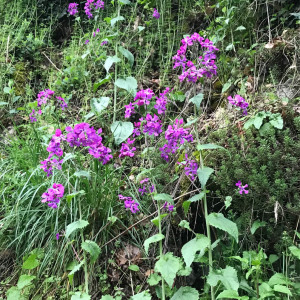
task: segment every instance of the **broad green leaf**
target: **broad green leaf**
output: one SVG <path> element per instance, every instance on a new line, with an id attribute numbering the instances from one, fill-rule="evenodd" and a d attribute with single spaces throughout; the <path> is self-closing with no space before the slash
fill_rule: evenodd
<path id="1" fill-rule="evenodd" d="M 101 112 L 107 108 L 110 102 L 110 98 L 108 97 L 101 97 L 99 98 L 92 98 L 90 103 L 92 111 L 96 114 L 100 114 Z"/>
<path id="2" fill-rule="evenodd" d="M 9 87 L 4 87 L 3 92 L 6 94 L 10 94 L 11 90 L 11 88 Z"/>
<path id="3" fill-rule="evenodd" d="M 37 258 L 37 254 L 35 253 L 33 254 L 31 254 L 25 261 L 22 266 L 22 270 L 23 269 L 31 270 L 37 267 L 40 263 L 38 259 Z"/>
<path id="4" fill-rule="evenodd" d="M 197 172 L 200 183 L 201 183 L 202 188 L 203 190 L 210 176 L 214 171 L 212 168 L 206 167 L 202 167 L 204 168 L 198 168 Z"/>
<path id="5" fill-rule="evenodd" d="M 275 113 L 277 114 L 272 114 L 270 117 L 270 122 L 274 127 L 278 129 L 282 129 L 283 127 L 283 121 L 282 117 L 280 113 Z"/>
<path id="6" fill-rule="evenodd" d="M 259 287 L 259 294 L 261 299 L 264 299 L 268 297 L 273 297 L 274 295 L 273 290 L 267 283 L 263 282 Z"/>
<path id="7" fill-rule="evenodd" d="M 162 194 L 157 194 L 154 196 L 154 200 L 161 201 L 166 201 L 172 204 L 174 203 L 173 199 L 169 194 L 161 193 Z"/>
<path id="8" fill-rule="evenodd" d="M 193 196 L 188 200 L 186 201 L 192 202 L 190 203 L 195 202 L 196 202 L 203 199 L 205 195 L 205 194 L 204 192 L 200 192 L 200 193 Z"/>
<path id="9" fill-rule="evenodd" d="M 132 265 L 131 265 L 127 268 L 130 270 L 136 272 L 140 270 L 139 266 L 138 266 L 134 264 Z"/>
<path id="10" fill-rule="evenodd" d="M 241 25 L 241 26 L 238 27 L 234 30 L 237 31 L 242 31 L 247 29 L 245 27 Z"/>
<path id="11" fill-rule="evenodd" d="M 80 191 L 69 194 L 66 196 L 66 201 L 67 199 L 68 204 L 70 204 L 73 198 L 79 195 L 84 195 L 85 193 L 85 191 L 84 190 L 80 190 Z"/>
<path id="12" fill-rule="evenodd" d="M 271 254 L 269 257 L 269 262 L 272 264 L 275 262 L 279 259 L 279 256 L 275 255 L 276 254 Z"/>
<path id="13" fill-rule="evenodd" d="M 271 131 L 273 127 L 271 124 L 272 123 L 267 122 L 269 123 L 265 123 L 259 130 L 259 132 L 261 136 L 266 136 L 270 131 L 271 133 Z"/>
<path id="14" fill-rule="evenodd" d="M 222 149 L 227 151 L 228 150 L 223 147 L 215 144 L 198 144 L 197 146 L 197 150 L 200 150 L 198 151 L 203 150 L 218 149 Z"/>
<path id="15" fill-rule="evenodd" d="M 132 3 L 128 0 L 119 0 L 119 4 L 120 3 L 125 5 L 130 4 Z"/>
<path id="16" fill-rule="evenodd" d="M 225 201 L 225 205 L 226 209 L 230 207 L 232 202 L 232 197 L 230 196 L 226 196 Z"/>
<path id="17" fill-rule="evenodd" d="M 232 290 L 237 291 L 239 287 L 239 282 L 237 274 L 237 272 L 233 267 L 229 266 L 228 265 L 225 269 L 217 270 L 212 270 L 209 274 L 207 278 L 207 281 L 210 286 L 215 286 L 217 285 L 220 280 L 224 286 L 227 290 Z"/>
<path id="18" fill-rule="evenodd" d="M 109 73 L 105 78 L 96 83 L 94 83 L 93 88 L 94 93 L 97 91 L 100 86 L 110 81 L 111 80 L 111 76 Z"/>
<path id="19" fill-rule="evenodd" d="M 211 213 L 207 218 L 208 223 L 212 226 L 227 232 L 229 234 L 235 239 L 238 244 L 238 229 L 236 224 L 230 220 L 224 217 L 225 216 L 221 213 Z"/>
<path id="20" fill-rule="evenodd" d="M 231 87 L 232 83 L 233 82 L 229 81 L 223 85 L 221 93 L 223 94 L 224 93 Z M 227 48 L 226 49 L 227 51 Z"/>
<path id="21" fill-rule="evenodd" d="M 195 238 L 191 240 L 183 246 L 181 250 L 182 256 L 185 262 L 187 267 L 190 267 L 195 258 L 196 253 L 199 251 L 203 250 L 208 247 L 210 243 L 208 238 L 207 237 L 203 235 L 200 235 Z"/>
<path id="22" fill-rule="evenodd" d="M 160 221 L 164 218 L 170 214 L 166 213 L 164 214 L 160 214 L 160 216 L 158 216 L 150 221 L 153 223 L 156 227 L 159 227 L 159 221 Z"/>
<path id="23" fill-rule="evenodd" d="M 92 297 L 87 294 L 83 292 L 76 292 L 71 298 L 71 300 L 90 300 L 91 298 Z"/>
<path id="24" fill-rule="evenodd" d="M 102 296 L 100 300 L 115 300 L 115 298 L 113 298 L 113 297 L 109 295 L 104 295 L 106 296 Z"/>
<path id="25" fill-rule="evenodd" d="M 195 123 L 199 120 L 199 117 L 195 118 L 189 119 L 191 118 L 189 118 L 187 123 L 185 124 L 184 124 L 183 128 L 189 128 L 189 126 L 193 125 Z"/>
<path id="26" fill-rule="evenodd" d="M 150 275 L 147 281 L 150 286 L 154 286 L 158 284 L 160 282 L 161 278 L 161 276 L 156 273 L 154 273 Z"/>
<path id="27" fill-rule="evenodd" d="M 66 229 L 66 233 L 65 235 L 67 239 L 74 231 L 75 231 L 79 229 L 83 229 L 84 228 L 89 224 L 88 221 L 84 220 L 79 220 L 77 221 L 76 221 L 68 225 Z"/>
<path id="28" fill-rule="evenodd" d="M 72 264 L 72 269 L 70 273 L 68 275 L 69 281 L 72 286 L 73 283 L 73 278 L 75 273 L 80 270 L 80 269 L 84 263 L 86 261 L 82 260 L 79 264 Z"/>
<path id="29" fill-rule="evenodd" d="M 114 63 L 117 63 L 121 61 L 121 59 L 116 56 L 108 56 L 104 64 L 104 68 L 106 69 L 107 73 L 111 67 Z"/>
<path id="30" fill-rule="evenodd" d="M 81 245 L 82 249 L 89 253 L 91 257 L 90 261 L 92 265 L 95 262 L 100 254 L 101 251 L 99 246 L 93 241 L 87 240 L 85 240 Z"/>
<path id="31" fill-rule="evenodd" d="M 173 256 L 173 254 L 169 252 L 164 255 L 162 255 L 155 265 L 155 271 L 160 273 L 169 286 L 171 289 L 173 284 L 177 273 L 180 269 L 181 265 L 180 260 L 178 257 Z"/>
<path id="32" fill-rule="evenodd" d="M 184 201 L 182 205 L 182 206 L 184 210 L 185 215 L 186 215 L 188 211 L 191 204 L 191 202 L 189 201 Z"/>
<path id="33" fill-rule="evenodd" d="M 272 288 L 275 285 L 286 285 L 291 284 L 290 280 L 284 275 L 281 273 L 276 273 L 269 279 L 268 283 Z"/>
<path id="34" fill-rule="evenodd" d="M 149 295 L 148 291 L 144 291 L 131 297 L 130 300 L 151 300 L 151 295 Z"/>
<path id="35" fill-rule="evenodd" d="M 205 94 L 201 93 L 188 100 L 191 102 L 194 104 L 195 104 L 196 107 L 199 111 L 200 107 L 200 106 L 202 102 L 204 95 Z"/>
<path id="36" fill-rule="evenodd" d="M 178 276 L 189 276 L 193 270 L 191 267 L 184 267 L 186 268 L 181 267 L 181 268 L 177 273 Z"/>
<path id="37" fill-rule="evenodd" d="M 274 291 L 286 294 L 290 296 L 292 296 L 292 294 L 288 287 L 281 285 L 276 285 L 273 287 Z"/>
<path id="38" fill-rule="evenodd" d="M 81 171 L 76 171 L 74 174 L 74 176 L 78 178 L 85 177 L 88 179 L 92 178 L 91 177 L 89 172 L 88 171 L 80 170 Z"/>
<path id="39" fill-rule="evenodd" d="M 27 300 L 28 298 L 22 295 L 20 290 L 15 286 L 14 286 L 9 289 L 8 289 L 6 294 L 7 298 L 5 299 L 10 300 Z"/>
<path id="40" fill-rule="evenodd" d="M 233 49 L 234 48 L 234 44 L 232 43 L 231 43 L 228 45 L 227 46 L 225 49 L 225 51 L 229 51 Z M 223 94 L 223 90 L 226 84 L 228 84 L 227 82 L 223 87 L 222 92 Z M 228 88 L 226 85 L 226 90 L 224 91 L 227 91 L 228 90 L 230 86 Z"/>
<path id="41" fill-rule="evenodd" d="M 256 220 L 252 225 L 250 230 L 251 234 L 254 234 L 258 228 L 265 226 L 267 223 L 264 221 L 260 222 L 262 221 Z"/>
<path id="42" fill-rule="evenodd" d="M 240 299 L 240 298 L 237 291 L 233 290 L 226 290 L 222 292 L 217 296 L 216 300 L 217 299 Z"/>
<path id="43" fill-rule="evenodd" d="M 0 102 L 0 106 L 6 105 L 10 104 L 7 102 Z"/>
<path id="44" fill-rule="evenodd" d="M 173 296 L 170 300 L 198 300 L 199 298 L 199 292 L 194 288 L 187 286 L 183 287 L 180 287 L 179 289 Z"/>
<path id="45" fill-rule="evenodd" d="M 125 20 L 126 19 L 122 16 L 117 16 L 119 17 L 116 17 L 110 20 L 111 26 L 114 27 L 114 26 L 116 23 L 116 22 Z"/>
<path id="46" fill-rule="evenodd" d="M 158 234 L 160 233 L 157 234 L 152 236 L 144 241 L 144 246 L 146 254 L 148 254 L 149 246 L 151 243 L 155 243 L 164 239 L 166 237 L 162 234 Z"/>
<path id="47" fill-rule="evenodd" d="M 31 284 L 32 282 L 36 277 L 36 276 L 25 275 L 21 275 L 19 279 L 18 280 L 17 286 L 20 290 L 27 286 Z"/>
<path id="48" fill-rule="evenodd" d="M 118 87 L 126 90 L 134 96 L 135 96 L 137 89 L 137 82 L 135 78 L 133 77 L 128 77 L 125 79 L 118 79 L 115 81 L 115 85 L 118 86 Z"/>
<path id="49" fill-rule="evenodd" d="M 138 31 L 140 32 L 144 30 L 146 28 L 143 26 L 138 26 Z"/>
<path id="50" fill-rule="evenodd" d="M 300 249 L 298 247 L 294 246 L 290 246 L 289 249 L 293 255 L 299 259 L 300 261 Z"/>
<path id="51" fill-rule="evenodd" d="M 189 230 L 190 232 L 191 230 L 190 225 L 188 221 L 184 220 L 181 220 L 181 221 L 178 226 Z"/>
<path id="52" fill-rule="evenodd" d="M 119 50 L 122 55 L 126 58 L 127 58 L 131 66 L 132 67 L 134 63 L 134 57 L 132 53 L 128 50 L 121 46 L 119 46 Z"/>
<path id="53" fill-rule="evenodd" d="M 132 123 L 130 122 L 115 121 L 111 126 L 111 130 L 114 136 L 116 146 L 117 145 L 118 145 L 126 140 L 133 132 L 134 128 Z"/>

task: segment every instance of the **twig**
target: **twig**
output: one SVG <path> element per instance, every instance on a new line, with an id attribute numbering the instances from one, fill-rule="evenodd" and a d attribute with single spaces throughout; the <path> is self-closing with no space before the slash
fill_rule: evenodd
<path id="1" fill-rule="evenodd" d="M 8 52 L 9 48 L 9 45 L 10 35 L 8 35 L 7 43 L 6 56 L 6 63 L 8 63 L 9 55 L 9 50 Z"/>
<path id="2" fill-rule="evenodd" d="M 51 60 L 43 51 L 42 53 L 54 67 L 55 69 L 62 73 L 64 72 L 58 68 Z"/>

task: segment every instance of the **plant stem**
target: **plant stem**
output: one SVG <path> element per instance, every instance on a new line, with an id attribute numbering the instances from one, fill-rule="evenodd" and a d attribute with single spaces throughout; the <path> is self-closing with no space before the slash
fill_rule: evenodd
<path id="1" fill-rule="evenodd" d="M 161 220 L 160 215 L 160 203 L 158 203 L 158 212 L 159 228 L 159 234 L 162 234 Z M 165 300 L 165 283 L 163 277 L 162 280 L 162 300 Z M 159 241 L 159 246 L 160 258 L 162 257 L 163 253 L 162 240 Z"/>

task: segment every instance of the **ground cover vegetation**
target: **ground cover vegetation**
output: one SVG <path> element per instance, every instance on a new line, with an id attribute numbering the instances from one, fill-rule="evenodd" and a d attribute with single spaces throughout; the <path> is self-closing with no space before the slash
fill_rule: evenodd
<path id="1" fill-rule="evenodd" d="M 300 295 L 300 170 L 299 166 L 300 148 L 300 81 L 299 74 L 300 44 L 300 8 L 296 1 L 220 0 L 144 0 L 82 1 L 52 0 L 2 0 L 0 4 L 0 129 L 0 299 L 72 299 L 131 300 L 169 299 L 173 300 L 222 299 L 299 299 Z"/>

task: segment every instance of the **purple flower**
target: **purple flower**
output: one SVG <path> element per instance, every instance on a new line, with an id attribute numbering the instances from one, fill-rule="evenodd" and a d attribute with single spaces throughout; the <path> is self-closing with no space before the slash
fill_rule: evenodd
<path id="1" fill-rule="evenodd" d="M 87 39 L 84 44 L 88 44 L 90 42 L 89 39 Z"/>
<path id="2" fill-rule="evenodd" d="M 130 148 L 129 146 L 134 143 L 135 139 L 131 140 L 130 139 L 129 137 L 127 140 L 127 143 L 122 143 L 121 147 L 120 152 L 119 158 L 122 158 L 127 156 L 132 157 L 134 156 L 134 152 L 136 149 L 136 147 L 134 147 Z"/>
<path id="3" fill-rule="evenodd" d="M 149 182 L 150 179 L 149 178 L 145 178 L 139 182 L 141 183 L 139 184 L 144 184 Z"/>
<path id="4" fill-rule="evenodd" d="M 58 233 L 56 233 L 56 240 L 59 240 L 60 236 L 60 234 Z"/>
<path id="5" fill-rule="evenodd" d="M 235 95 L 235 96 L 233 99 L 232 96 L 230 96 L 226 99 L 228 99 L 230 104 L 237 107 L 241 108 L 243 110 L 243 114 L 246 115 L 247 115 L 247 108 L 249 105 L 245 100 L 244 98 L 239 95 Z"/>
<path id="6" fill-rule="evenodd" d="M 135 112 L 134 109 L 134 105 L 130 102 L 129 104 L 124 106 L 125 108 L 125 118 L 130 118 L 132 114 L 136 113 Z"/>
<path id="7" fill-rule="evenodd" d="M 52 97 L 55 92 L 49 89 L 45 89 L 45 90 L 38 93 L 37 97 L 38 107 L 41 107 L 42 104 L 47 104 L 47 101 Z"/>
<path id="8" fill-rule="evenodd" d="M 145 117 L 146 123 L 143 127 L 143 133 L 147 133 L 150 135 L 158 136 L 162 131 L 162 128 L 161 121 L 158 117 L 158 116 L 154 114 L 153 117 L 149 114 L 147 114 L 146 119 Z"/>
<path id="9" fill-rule="evenodd" d="M 160 15 L 156 8 L 154 8 L 153 15 L 154 18 L 159 19 L 160 17 Z"/>
<path id="10" fill-rule="evenodd" d="M 183 162 L 178 162 L 178 164 L 183 165 L 185 165 L 185 168 L 184 166 L 186 176 L 189 177 L 194 181 L 197 175 L 197 171 L 199 166 L 195 160 L 191 160 L 189 159 L 187 154 L 185 154 L 185 159 L 187 159 Z"/>
<path id="11" fill-rule="evenodd" d="M 60 101 L 61 101 L 60 104 L 61 109 L 63 110 L 68 107 L 67 103 L 65 102 L 64 98 L 63 98 L 59 96 L 55 98 Z"/>
<path id="12" fill-rule="evenodd" d="M 48 191 L 42 194 L 42 198 L 41 202 L 43 203 L 47 203 L 48 206 L 54 209 L 58 208 L 57 207 L 57 205 L 60 201 L 64 194 L 64 186 L 60 184 L 54 183 L 52 187 L 53 188 L 49 188 Z"/>
<path id="13" fill-rule="evenodd" d="M 137 104 L 139 106 L 145 105 L 149 105 L 150 103 L 149 99 L 150 100 L 154 95 L 154 93 L 151 89 L 147 89 L 145 90 L 141 90 L 138 92 L 137 93 L 134 99 L 134 101 L 137 101 L 133 104 Z"/>
<path id="14" fill-rule="evenodd" d="M 124 201 L 124 205 L 125 209 L 131 209 L 129 210 L 133 213 L 137 213 L 135 212 L 139 211 L 139 207 L 138 209 L 139 203 L 132 199 L 132 197 L 127 197 L 120 194 L 119 196 L 118 194 L 119 200 L 123 200 Z"/>
<path id="15" fill-rule="evenodd" d="M 165 202 L 163 206 L 163 209 L 168 209 L 169 212 L 172 212 L 174 210 L 174 206 L 167 202 Z"/>
<path id="16" fill-rule="evenodd" d="M 141 132 L 140 134 L 140 130 L 141 122 L 134 122 L 134 127 L 136 128 L 134 128 L 132 136 L 134 137 L 139 136 L 140 136 Z"/>
<path id="17" fill-rule="evenodd" d="M 169 160 L 169 156 L 172 152 L 172 154 L 176 153 L 176 152 L 180 145 L 185 143 L 186 142 L 190 142 L 194 141 L 192 136 L 189 132 L 190 129 L 181 127 L 182 124 L 183 126 L 183 119 L 176 119 L 174 125 L 169 125 L 167 130 L 165 132 L 165 139 L 167 142 L 163 147 L 159 149 L 161 152 L 161 157 L 167 161 Z"/>
<path id="18" fill-rule="evenodd" d="M 72 15 L 76 15 L 74 14 L 78 13 L 78 9 L 77 8 L 78 4 L 76 3 L 70 3 L 68 9 L 69 14 Z"/>
<path id="19" fill-rule="evenodd" d="M 243 192 L 246 194 L 250 193 L 248 192 L 250 191 L 245 189 L 248 187 L 248 184 L 246 184 L 243 186 L 241 182 L 242 181 L 238 181 L 236 184 L 236 185 L 239 189 L 239 193 L 242 194 L 243 194 Z"/>
<path id="20" fill-rule="evenodd" d="M 95 10 L 102 9 L 104 9 L 104 2 L 100 0 L 97 0 L 95 4 L 94 1 L 96 0 L 87 0 L 84 7 L 85 12 L 88 17 L 88 18 L 92 18 L 93 17 L 92 12 L 92 6 L 93 8 L 92 4 L 94 4 L 94 6 Z"/>
<path id="21" fill-rule="evenodd" d="M 101 42 L 100 46 L 103 46 L 108 44 L 108 42 L 109 41 L 105 40 Z"/>
<path id="22" fill-rule="evenodd" d="M 42 114 L 42 111 L 40 110 L 39 109 L 37 113 L 33 108 L 32 111 L 29 115 L 31 122 L 31 123 L 36 122 L 37 122 L 37 114 L 40 115 Z"/>
<path id="23" fill-rule="evenodd" d="M 157 109 L 157 113 L 160 114 L 164 114 L 166 110 L 166 107 L 168 99 L 167 100 L 166 94 L 169 93 L 170 89 L 168 86 L 163 92 L 164 93 L 161 93 L 159 98 L 157 98 L 156 103 L 154 106 L 155 109 Z"/>
<path id="24" fill-rule="evenodd" d="M 100 0 L 97 0 L 96 4 L 95 2 L 94 5 L 96 10 L 99 9 L 104 9 L 104 2 Z"/>
<path id="25" fill-rule="evenodd" d="M 44 173 L 45 171 L 47 176 L 48 177 L 53 174 L 53 168 L 60 170 L 62 169 L 62 166 L 63 160 L 58 160 L 57 158 L 53 157 L 53 154 L 50 154 L 47 159 L 46 159 L 43 161 L 41 161 L 41 165 L 40 168 L 43 169 Z"/>

